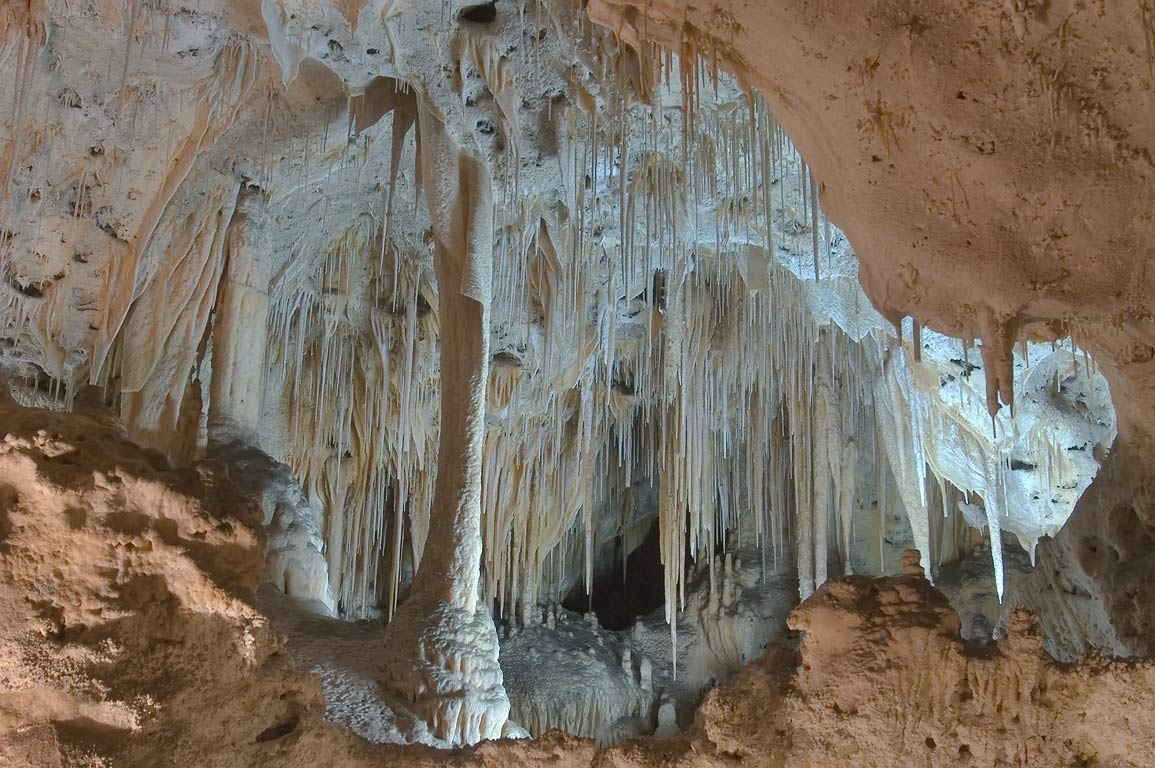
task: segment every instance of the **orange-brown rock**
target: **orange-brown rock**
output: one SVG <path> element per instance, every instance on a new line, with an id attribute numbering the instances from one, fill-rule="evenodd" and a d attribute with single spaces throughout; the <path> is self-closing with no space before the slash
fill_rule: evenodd
<path id="1" fill-rule="evenodd" d="M 554 732 L 538 740 L 488 742 L 457 751 L 371 744 L 325 719 L 318 680 L 297 672 L 251 595 L 261 568 L 259 537 L 248 524 L 248 505 L 211 462 L 180 470 L 124 439 L 112 421 L 85 404 L 83 414 L 63 415 L 0 404 L 5 433 L 0 447 L 0 765 L 29 766 L 334 766 L 718 766 L 1070 765 L 1143 766 L 1155 731 L 1155 665 L 1091 659 L 1076 665 L 1056 664 L 1045 655 L 1025 613 L 1016 613 L 1005 641 L 984 646 L 967 645 L 959 637 L 959 619 L 942 595 L 914 570 L 889 580 L 854 577 L 828 582 L 793 613 L 790 626 L 801 633 L 800 653 L 774 645 L 729 686 L 709 695 L 688 735 L 669 740 L 641 739 L 597 754 L 593 743 Z"/>

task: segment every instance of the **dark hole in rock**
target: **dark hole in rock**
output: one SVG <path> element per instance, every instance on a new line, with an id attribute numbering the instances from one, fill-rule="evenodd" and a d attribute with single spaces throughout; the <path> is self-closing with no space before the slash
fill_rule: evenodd
<path id="1" fill-rule="evenodd" d="M 496 365 L 501 365 L 513 367 L 522 367 L 522 360 L 515 354 L 508 351 L 499 351 L 492 356 L 491 360 L 491 364 Z"/>
<path id="2" fill-rule="evenodd" d="M 261 732 L 256 738 L 256 743 L 264 743 L 282 738 L 290 734 L 296 729 L 299 722 L 299 718 L 295 716 L 287 721 L 270 727 Z"/>
<path id="3" fill-rule="evenodd" d="M 653 305 L 660 311 L 665 311 L 667 304 L 667 275 L 665 269 L 659 269 L 654 272 L 652 280 L 652 285 Z"/>
<path id="4" fill-rule="evenodd" d="M 487 24 L 493 23 L 496 19 L 497 14 L 495 1 L 488 3 L 467 7 L 462 10 L 459 17 L 461 20 L 474 23 Z"/>
<path id="5" fill-rule="evenodd" d="M 19 495 L 16 489 L 9 485 L 4 484 L 0 486 L 0 542 L 4 541 L 10 534 L 13 526 L 10 517 L 10 511 L 15 508 L 19 500 Z"/>
<path id="6" fill-rule="evenodd" d="M 591 607 L 597 615 L 599 624 L 605 629 L 617 631 L 629 628 L 637 618 L 646 615 L 663 606 L 664 592 L 658 525 L 655 520 L 642 544 L 627 556 L 625 579 L 622 572 L 620 555 L 614 558 L 615 567 L 595 574 L 593 587 L 588 596 L 584 584 L 576 584 L 562 604 L 567 610 L 583 613 Z"/>
<path id="7" fill-rule="evenodd" d="M 5 281 L 14 291 L 23 296 L 36 299 L 43 298 L 47 289 L 51 286 L 53 281 L 47 278 L 34 279 L 32 278 L 22 278 L 9 273 L 4 275 Z"/>

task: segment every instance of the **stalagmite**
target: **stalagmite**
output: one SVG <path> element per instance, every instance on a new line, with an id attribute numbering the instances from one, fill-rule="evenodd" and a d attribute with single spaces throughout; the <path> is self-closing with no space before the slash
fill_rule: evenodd
<path id="1" fill-rule="evenodd" d="M 859 458 L 858 445 L 853 438 L 844 438 L 841 448 L 840 466 L 841 470 L 838 498 L 838 514 L 841 526 L 842 542 L 841 548 L 844 570 L 847 575 L 853 573 L 850 557 L 855 507 L 857 499 L 858 466 Z"/>

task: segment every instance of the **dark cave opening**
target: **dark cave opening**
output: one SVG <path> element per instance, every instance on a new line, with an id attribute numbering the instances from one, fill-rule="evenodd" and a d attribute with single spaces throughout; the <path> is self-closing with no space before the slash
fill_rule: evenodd
<path id="1" fill-rule="evenodd" d="M 471 6 L 464 8 L 460 14 L 460 18 L 465 21 L 477 24 L 490 24 L 496 21 L 497 14 L 495 1 Z"/>
<path id="2" fill-rule="evenodd" d="M 613 567 L 595 573 L 593 587 L 588 593 L 584 582 L 578 582 L 561 603 L 567 610 L 583 613 L 591 609 L 595 612 L 602 627 L 614 631 L 627 630 L 638 618 L 661 608 L 664 600 L 663 569 L 661 562 L 658 524 L 656 518 L 642 543 L 627 556 L 624 575 L 620 556 L 621 538 L 616 543 L 618 550 Z"/>

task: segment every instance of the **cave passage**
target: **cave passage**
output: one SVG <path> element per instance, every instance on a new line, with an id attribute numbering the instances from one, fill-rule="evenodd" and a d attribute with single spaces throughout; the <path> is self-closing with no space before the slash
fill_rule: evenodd
<path id="1" fill-rule="evenodd" d="M 617 540 L 613 567 L 595 573 L 593 587 L 588 593 L 584 579 L 576 584 L 562 602 L 563 608 L 580 613 L 591 609 L 596 613 L 599 625 L 605 629 L 616 631 L 628 629 L 636 620 L 661 608 L 663 604 L 663 570 L 661 562 L 658 523 L 655 519 L 642 543 L 627 556 L 624 575 L 620 556 L 621 538 Z"/>

